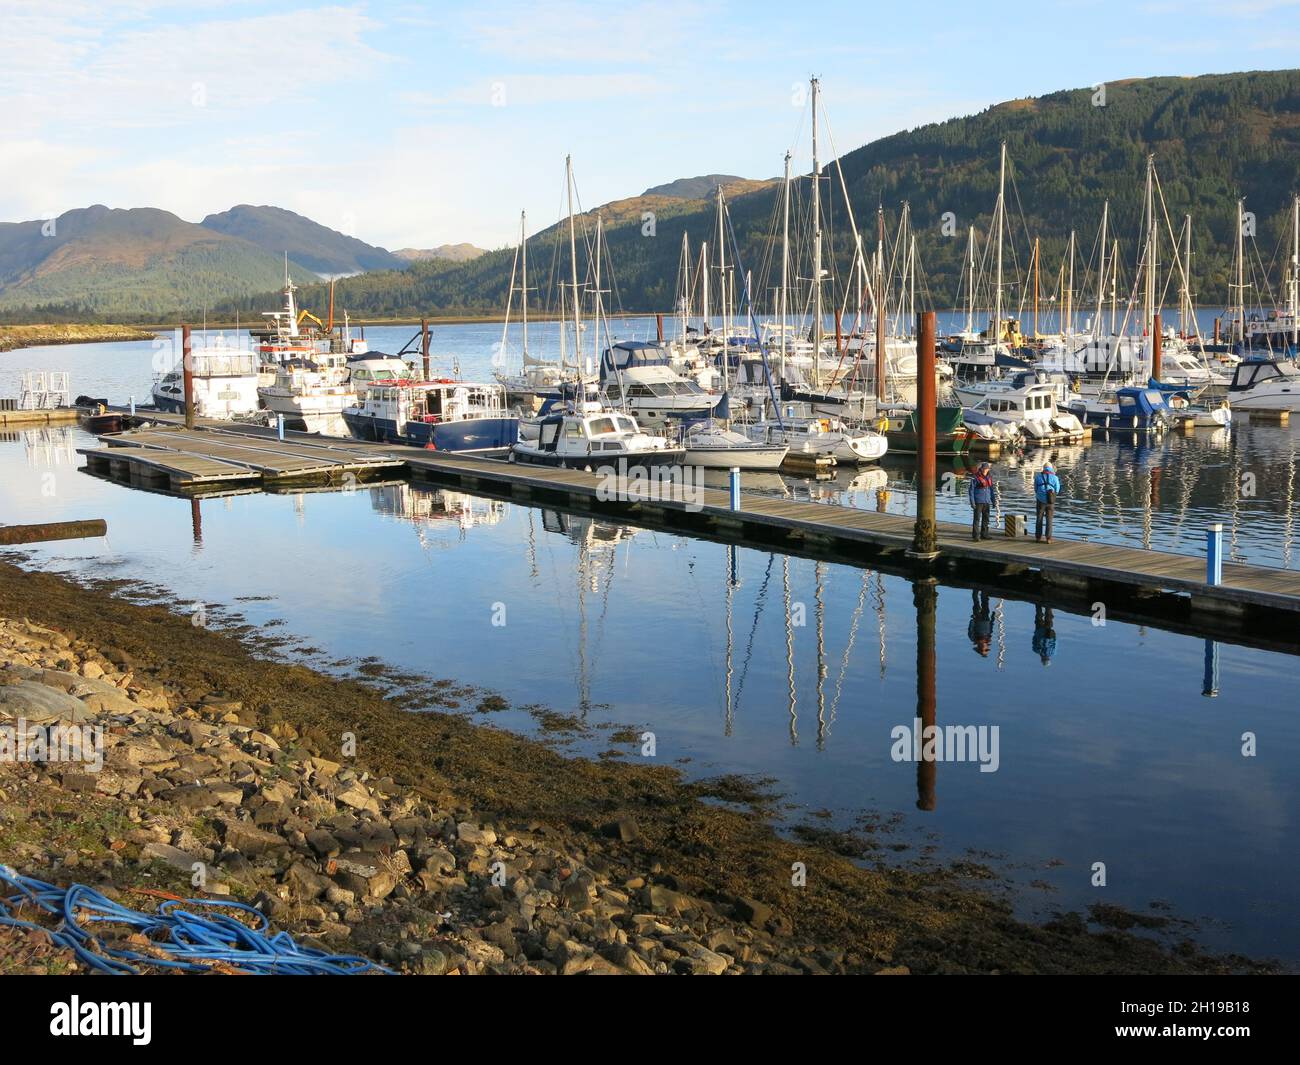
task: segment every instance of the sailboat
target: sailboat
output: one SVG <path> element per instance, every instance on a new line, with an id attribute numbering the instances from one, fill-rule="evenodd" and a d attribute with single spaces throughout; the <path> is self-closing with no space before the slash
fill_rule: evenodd
<path id="1" fill-rule="evenodd" d="M 775 380 L 781 391 L 781 400 L 776 399 L 768 349 L 761 349 L 762 374 L 750 384 L 757 417 L 736 427 L 751 440 L 771 445 L 787 445 L 792 453 L 833 456 L 837 462 L 858 465 L 879 461 L 889 448 L 883 433 L 850 427 L 838 416 L 854 404 L 865 418 L 874 416 L 874 399 L 864 390 L 854 388 L 855 376 L 833 373 L 827 382 L 820 376 L 824 331 L 823 287 L 827 272 L 823 266 L 820 180 L 822 168 L 818 151 L 819 78 L 810 78 L 812 127 L 812 272 L 811 377 L 801 395 L 798 368 L 790 350 L 788 325 L 790 248 L 789 231 L 791 177 L 790 168 L 791 154 L 786 152 L 781 245 L 781 282 L 778 300 L 780 322 Z M 849 364 L 856 368 L 858 360 L 852 359 Z M 852 225 L 851 205 L 848 210 Z"/>

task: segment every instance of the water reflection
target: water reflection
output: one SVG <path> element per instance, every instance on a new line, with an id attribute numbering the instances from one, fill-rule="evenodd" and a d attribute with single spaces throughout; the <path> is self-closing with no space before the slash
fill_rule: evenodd
<path id="1" fill-rule="evenodd" d="M 535 732 L 532 703 L 588 720 L 567 750 L 594 756 L 609 748 L 615 725 L 654 730 L 663 764 L 677 765 L 691 778 L 739 772 L 772 779 L 798 820 L 811 810 L 829 810 L 838 828 L 868 813 L 901 820 L 893 843 L 960 858 L 968 849 L 994 852 L 1056 889 L 1044 906 L 1079 909 L 1095 900 L 1081 872 L 1101 853 L 1124 866 L 1112 900 L 1140 910 L 1163 898 L 1179 913 L 1213 915 L 1209 938 L 1228 948 L 1300 960 L 1300 928 L 1288 921 L 1300 862 L 1292 843 L 1300 805 L 1300 724 L 1292 710 L 1300 663 L 1292 656 L 1127 624 L 1116 618 L 1102 628 L 1060 603 L 999 598 L 1005 590 L 926 587 L 887 573 L 728 545 L 418 485 L 366 486 L 355 491 L 227 496 L 219 505 L 145 493 L 90 477 L 60 477 L 54 498 L 40 496 L 41 477 L 58 469 L 59 457 L 16 442 L 0 444 L 0 515 L 13 522 L 105 517 L 112 540 L 39 544 L 26 553 L 34 567 L 164 584 L 177 601 L 232 605 L 254 626 L 273 622 L 320 652 L 311 663 L 378 656 L 398 669 L 493 688 L 510 704 L 490 719 L 499 727 Z M 1161 471 L 1133 488 L 1134 450 L 1092 451 L 1085 463 L 1105 510 L 1151 508 L 1153 543 L 1182 512 L 1199 537 L 1198 510 L 1227 508 L 1224 485 L 1235 469 L 1201 481 L 1183 461 L 1149 450 L 1144 471 Z M 906 768 L 890 758 L 890 727 L 918 717 L 922 727 L 998 723 L 1004 740 L 999 771 L 945 762 L 943 803 L 933 759 Z M 907 498 L 906 472 L 890 470 L 887 486 L 847 490 L 869 508 Z M 1242 759 L 1238 739 L 1245 729 L 1269 734 L 1258 758 Z M 1285 499 L 1286 477 L 1257 467 L 1260 482 Z M 1239 500 L 1243 541 L 1256 527 L 1248 496 Z M 492 605 L 508 605 L 508 625 L 492 627 Z M 94 441 L 72 429 L 77 447 Z M 1207 460 L 1228 464 L 1232 450 Z"/>

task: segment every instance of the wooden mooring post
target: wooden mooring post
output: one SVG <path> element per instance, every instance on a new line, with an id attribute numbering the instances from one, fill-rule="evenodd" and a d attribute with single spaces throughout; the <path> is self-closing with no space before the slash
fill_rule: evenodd
<path id="1" fill-rule="evenodd" d="M 0 546 L 7 546 L 58 540 L 106 536 L 107 530 L 106 520 L 101 519 L 21 525 L 0 526 Z"/>
<path id="2" fill-rule="evenodd" d="M 916 415 L 918 425 L 917 462 L 918 471 L 917 508 L 912 546 L 909 556 L 919 561 L 932 562 L 938 554 L 935 500 L 937 472 L 936 468 L 937 420 L 935 312 L 929 311 L 918 314 L 917 343 L 918 362 L 917 373 L 918 385 Z"/>

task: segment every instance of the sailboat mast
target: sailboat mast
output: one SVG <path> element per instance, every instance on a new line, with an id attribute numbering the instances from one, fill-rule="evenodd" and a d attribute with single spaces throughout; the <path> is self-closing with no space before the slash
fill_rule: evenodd
<path id="1" fill-rule="evenodd" d="M 1190 214 L 1185 215 L 1181 300 L 1180 313 L 1180 327 L 1185 336 L 1193 336 L 1198 332 L 1192 318 L 1192 304 L 1190 292 L 1190 271 L 1192 218 Z"/>
<path id="2" fill-rule="evenodd" d="M 573 295 L 573 311 L 575 360 L 581 374 L 582 368 L 581 319 L 576 252 L 576 232 L 574 214 L 573 178 L 571 160 L 571 156 L 566 156 L 566 192 L 567 198 L 569 238 L 571 258 L 571 283 Z M 582 399 L 585 403 L 585 387 Z"/>
<path id="3" fill-rule="evenodd" d="M 1099 263 L 1097 297 L 1096 319 L 1094 329 L 1094 334 L 1099 337 L 1101 329 L 1106 276 L 1107 236 L 1109 200 L 1105 200 L 1103 206 L 1103 214 L 1099 244 Z"/>
<path id="4" fill-rule="evenodd" d="M 1244 200 L 1239 198 L 1237 217 L 1237 301 L 1236 305 L 1237 321 L 1237 339 L 1244 344 L 1245 336 L 1244 332 L 1245 314 L 1244 285 Z"/>
<path id="5" fill-rule="evenodd" d="M 813 370 L 814 384 L 819 383 L 819 365 L 823 328 L 822 289 L 822 240 L 820 198 L 820 183 L 821 169 L 818 151 L 818 102 L 819 80 L 814 77 L 810 79 L 812 108 L 811 128 L 812 134 L 812 181 L 813 247 L 814 322 L 813 341 Z"/>
<path id="6" fill-rule="evenodd" d="M 1074 335 L 1073 306 L 1074 267 L 1076 235 L 1075 231 L 1071 229 L 1068 252 L 1068 276 L 1065 303 L 1066 309 L 1065 318 L 1062 324 L 1062 335 Z"/>
<path id="7" fill-rule="evenodd" d="M 876 302 L 875 337 L 875 393 L 878 401 L 883 401 L 885 396 L 886 344 L 886 301 L 884 267 L 884 228 L 883 205 L 879 205 L 877 214 L 878 224 L 878 235 L 875 271 L 876 278 L 875 293 Z"/>
<path id="8" fill-rule="evenodd" d="M 1300 350 L 1300 193 L 1293 198 L 1293 216 L 1292 220 L 1293 240 L 1291 263 L 1290 312 L 1292 316 L 1292 343 Z"/>
<path id="9" fill-rule="evenodd" d="M 595 259 L 593 267 L 594 295 L 594 305 L 592 326 L 593 336 L 593 354 L 599 350 L 601 325 L 602 305 L 601 277 L 603 229 L 603 214 L 597 213 L 595 248 Z"/>
<path id="10" fill-rule="evenodd" d="M 787 150 L 784 159 L 783 222 L 781 279 L 780 304 L 780 355 L 779 380 L 784 380 L 787 350 L 788 294 L 790 188 L 791 152 Z"/>
<path id="11" fill-rule="evenodd" d="M 995 327 L 994 340 L 995 344 L 1000 342 L 1002 337 L 1003 275 L 1003 228 L 1006 157 L 1006 142 L 1002 141 L 1000 151 L 1000 165 L 999 192 L 995 212 L 995 221 L 997 232 L 996 274 L 995 287 Z"/>
<path id="12" fill-rule="evenodd" d="M 521 252 L 522 274 L 521 290 L 522 330 L 522 343 L 523 353 L 526 362 L 528 355 L 528 294 L 526 223 L 526 211 L 521 211 Z"/>
<path id="13" fill-rule="evenodd" d="M 682 344 L 685 345 L 687 340 L 687 329 L 690 299 L 690 264 L 688 234 L 684 230 L 682 241 L 682 255 L 681 259 L 682 287 L 679 310 Z"/>
<path id="14" fill-rule="evenodd" d="M 1110 330 L 1113 337 L 1116 333 L 1117 319 L 1117 272 L 1116 265 L 1118 261 L 1118 240 L 1114 240 L 1112 244 L 1110 301 L 1111 315 Z"/>
<path id="15" fill-rule="evenodd" d="M 916 322 L 915 307 L 916 243 L 915 234 L 910 237 L 909 252 L 909 304 L 907 320 L 904 324 L 904 336 L 911 323 Z"/>
<path id="16" fill-rule="evenodd" d="M 720 288 L 722 304 L 723 366 L 724 392 L 727 386 L 729 353 L 728 348 L 729 325 L 728 318 L 729 307 L 725 245 L 724 218 L 724 201 L 722 185 L 717 186 L 717 205 L 719 241 L 718 245 Z"/>
<path id="17" fill-rule="evenodd" d="M 1033 302 L 1034 336 L 1036 340 L 1039 335 L 1039 263 L 1040 247 L 1039 238 L 1035 237 L 1033 259 L 1034 272 L 1033 279 Z"/>
<path id="18" fill-rule="evenodd" d="M 1154 337 L 1156 290 L 1156 263 L 1158 232 L 1156 225 L 1154 186 L 1154 154 L 1149 154 L 1147 158 L 1146 193 L 1147 232 L 1145 253 L 1146 269 L 1144 293 L 1144 331 L 1148 337 Z"/>
<path id="19" fill-rule="evenodd" d="M 702 312 L 702 323 L 706 333 L 710 328 L 710 297 L 708 247 L 707 241 L 703 241 L 701 247 Z"/>
<path id="20" fill-rule="evenodd" d="M 969 337 L 973 332 L 974 321 L 975 281 L 975 229 L 973 225 L 968 228 L 968 294 L 967 309 L 966 332 Z"/>

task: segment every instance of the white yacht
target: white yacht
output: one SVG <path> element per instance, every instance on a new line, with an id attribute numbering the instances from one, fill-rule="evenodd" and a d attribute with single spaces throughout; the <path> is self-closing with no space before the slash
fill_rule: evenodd
<path id="1" fill-rule="evenodd" d="M 974 420 L 977 424 L 985 421 L 1009 423 L 1016 426 L 1022 436 L 1034 440 L 1060 439 L 1066 442 L 1082 440 L 1085 428 L 1075 414 L 1058 409 L 1056 391 L 1053 386 L 1020 380 L 1030 375 L 1023 374 L 1012 380 L 983 382 L 978 386 L 957 387 L 957 394 L 979 417 Z"/>
<path id="2" fill-rule="evenodd" d="M 700 423 L 689 428 L 685 435 L 685 464 L 714 468 L 737 468 L 745 470 L 776 470 L 781 466 L 789 449 L 789 443 L 773 443 L 751 439 L 743 434 L 711 423 Z"/>
<path id="3" fill-rule="evenodd" d="M 1300 370 L 1293 361 L 1253 356 L 1244 360 L 1236 367 L 1233 379 L 1228 390 L 1227 397 L 1233 408 L 1246 410 L 1255 409 L 1275 409 L 1300 410 Z"/>
<path id="4" fill-rule="evenodd" d="M 741 427 L 749 439 L 769 444 L 786 444 L 792 453 L 804 453 L 833 456 L 838 464 L 864 465 L 876 462 L 886 454 L 888 447 L 887 439 L 883 434 L 868 430 L 855 430 L 832 418 L 787 418 L 780 421 L 768 420 L 746 423 Z"/>
<path id="5" fill-rule="evenodd" d="M 509 461 L 581 469 L 591 472 L 607 466 L 646 467 L 681 465 L 685 449 L 674 445 L 666 437 L 645 433 L 632 415 L 609 410 L 598 403 L 583 403 L 572 411 L 548 415 L 524 426 L 520 439 L 509 452 Z"/>
<path id="6" fill-rule="evenodd" d="M 651 342 L 623 341 L 613 345 L 603 353 L 600 365 L 600 398 L 608 407 L 624 410 L 635 416 L 639 422 L 652 427 L 663 427 L 670 420 L 687 420 L 711 417 L 723 398 L 722 393 L 710 393 L 672 370 L 671 357 L 666 347 Z"/>

